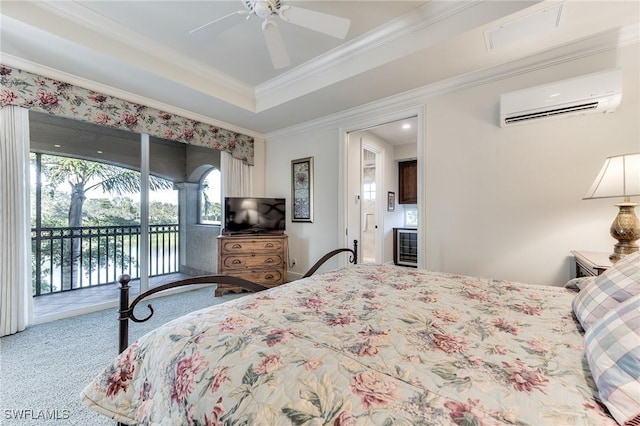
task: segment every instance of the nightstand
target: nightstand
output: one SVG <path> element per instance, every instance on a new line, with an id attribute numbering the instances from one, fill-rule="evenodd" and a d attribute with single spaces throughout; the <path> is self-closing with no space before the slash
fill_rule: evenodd
<path id="1" fill-rule="evenodd" d="M 570 251 L 574 256 L 575 261 L 576 277 L 578 278 L 582 277 L 597 276 L 601 274 L 614 264 L 609 258 L 609 253 L 585 251 Z"/>

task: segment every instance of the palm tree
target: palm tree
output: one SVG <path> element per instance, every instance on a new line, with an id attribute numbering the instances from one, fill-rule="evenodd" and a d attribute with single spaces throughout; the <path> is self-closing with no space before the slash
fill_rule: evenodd
<path id="1" fill-rule="evenodd" d="M 108 164 L 66 157 L 54 156 L 47 156 L 49 161 L 43 162 L 42 172 L 47 178 L 51 189 L 65 182 L 71 186 L 71 197 L 68 216 L 68 225 L 73 237 L 62 262 L 63 272 L 62 289 L 71 289 L 74 283 L 79 283 L 81 243 L 80 236 L 83 218 L 83 208 L 87 193 L 93 190 L 101 189 L 105 193 L 112 195 L 120 195 L 126 193 L 140 193 L 140 172 Z M 171 181 L 154 176 L 149 176 L 149 190 L 170 189 L 173 185 Z"/>
<path id="2" fill-rule="evenodd" d="M 209 189 L 210 185 L 208 181 L 205 180 L 202 184 L 201 191 L 203 211 L 202 215 L 202 219 L 207 223 L 215 223 L 219 224 L 222 213 L 221 203 L 211 201 L 211 198 L 209 194 Z"/>

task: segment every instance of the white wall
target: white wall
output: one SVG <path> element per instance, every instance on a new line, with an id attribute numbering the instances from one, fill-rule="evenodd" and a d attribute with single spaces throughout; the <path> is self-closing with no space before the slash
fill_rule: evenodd
<path id="1" fill-rule="evenodd" d="M 425 240 L 427 269 L 548 285 L 563 285 L 571 276 L 570 250 L 610 251 L 615 242 L 608 234 L 608 228 L 617 211 L 614 199 L 582 201 L 582 197 L 593 181 L 604 160 L 608 156 L 640 150 L 638 78 L 640 74 L 638 44 L 611 50 L 537 69 L 511 77 L 421 100 L 426 107 L 424 159 L 424 176 L 426 212 Z M 301 133 L 267 138 L 266 189 L 290 199 L 289 163 L 292 158 L 316 155 L 316 222 L 312 224 L 295 224 L 287 229 L 294 249 L 299 253 L 298 268 L 305 270 L 304 260 L 319 258 L 323 253 L 340 245 L 336 228 L 339 200 L 337 184 L 339 152 L 342 136 L 338 129 L 349 127 L 349 123 L 335 121 Z M 623 99 L 615 114 L 574 117 L 503 129 L 498 126 L 499 97 L 502 93 L 617 67 L 623 68 Z"/>
<path id="2" fill-rule="evenodd" d="M 266 175 L 265 194 L 271 197 L 285 197 L 287 202 L 287 216 L 286 233 L 289 237 L 289 260 L 296 259 L 296 266 L 289 269 L 290 278 L 299 278 L 320 258 L 328 251 L 338 247 L 337 240 L 337 203 L 339 166 L 338 161 L 338 129 L 322 129 L 306 133 L 302 139 L 297 135 L 266 142 Z M 291 161 L 297 158 L 314 157 L 314 203 L 313 222 L 291 222 Z"/>
<path id="3" fill-rule="evenodd" d="M 417 158 L 417 141 L 414 143 L 407 144 L 395 146 L 394 153 L 394 157 L 397 161 L 412 160 Z"/>
<path id="4" fill-rule="evenodd" d="M 260 139 L 254 139 L 254 165 L 252 173 L 253 183 L 253 196 L 259 197 L 262 196 L 270 196 L 265 193 L 265 174 L 266 152 L 265 140 Z"/>
<path id="5" fill-rule="evenodd" d="M 426 147 L 427 235 L 427 264 L 430 269 L 541 284 L 561 285 L 569 278 L 571 250 L 610 251 L 614 242 L 607 232 L 617 210 L 613 205 L 619 200 L 581 200 L 607 156 L 640 150 L 638 82 L 638 45 L 617 52 L 612 51 L 443 96 L 428 102 Z M 623 67 L 623 100 L 615 114 L 573 117 L 502 129 L 497 126 L 498 96 L 502 93 L 615 67 Z"/>

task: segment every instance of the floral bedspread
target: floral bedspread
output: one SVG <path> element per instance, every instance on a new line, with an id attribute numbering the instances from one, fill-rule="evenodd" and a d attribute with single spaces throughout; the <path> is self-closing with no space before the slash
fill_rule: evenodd
<path id="1" fill-rule="evenodd" d="M 616 425 L 601 405 L 582 350 L 583 335 L 570 310 L 574 292 L 564 289 L 423 271 L 387 265 L 358 265 L 338 271 L 329 272 L 208 308 L 174 320 L 139 339 L 87 386 L 81 395 L 88 406 L 121 422 L 169 425 L 434 425 L 443 424 L 486 425 L 505 424 L 528 425 Z"/>

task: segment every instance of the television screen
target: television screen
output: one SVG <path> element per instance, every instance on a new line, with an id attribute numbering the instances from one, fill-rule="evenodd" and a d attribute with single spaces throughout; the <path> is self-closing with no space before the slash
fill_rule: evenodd
<path id="1" fill-rule="evenodd" d="M 284 198 L 230 197 L 225 197 L 225 230 L 232 233 L 254 233 L 265 232 L 284 231 L 286 220 L 285 214 L 286 208 Z"/>

